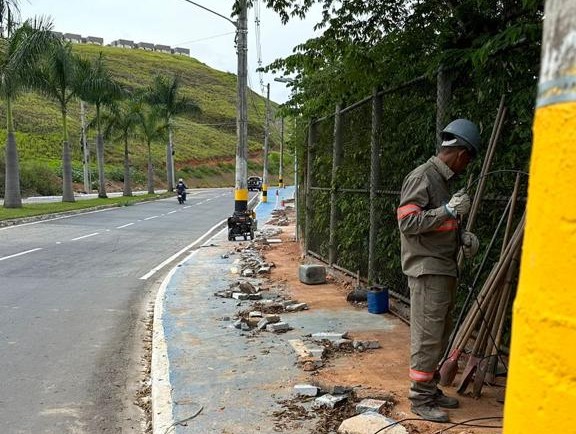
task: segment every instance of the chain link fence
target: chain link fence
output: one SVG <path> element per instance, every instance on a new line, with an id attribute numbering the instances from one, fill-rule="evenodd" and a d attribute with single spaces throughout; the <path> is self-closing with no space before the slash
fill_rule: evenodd
<path id="1" fill-rule="evenodd" d="M 400 245 L 396 214 L 403 179 L 413 169 L 435 154 L 439 132 L 454 117 L 468 117 L 483 126 L 483 138 L 487 138 L 495 118 L 499 100 L 489 101 L 495 107 L 490 118 L 475 119 L 476 113 L 469 100 L 471 91 L 463 82 L 447 79 L 445 74 L 439 74 L 438 80 L 422 77 L 393 89 L 376 92 L 371 96 L 347 107 L 336 107 L 334 114 L 310 122 L 309 126 L 305 170 L 301 179 L 299 203 L 305 205 L 300 221 L 303 227 L 306 252 L 351 275 L 358 275 L 370 284 L 384 285 L 405 302 L 409 300 L 407 284 L 400 265 Z M 495 235 L 496 228 L 506 208 L 518 171 L 526 170 L 530 145 L 523 142 L 516 153 L 496 154 L 485 188 L 474 231 L 479 237 L 484 248 L 476 260 L 464 264 L 460 281 L 470 284 L 476 276 L 484 276 L 498 258 L 502 240 L 503 228 Z M 476 191 L 483 155 L 469 167 L 465 176 L 454 181 L 453 190 L 466 186 L 472 195 Z M 518 122 L 509 116 L 506 124 L 513 127 L 503 129 L 498 147 L 509 146 L 518 136 L 514 126 Z M 526 198 L 527 176 L 521 175 L 520 196 Z M 516 207 L 515 222 L 521 217 L 525 199 L 520 199 Z M 484 266 L 479 268 L 484 253 L 488 256 Z M 493 237 L 492 249 L 486 249 Z"/>

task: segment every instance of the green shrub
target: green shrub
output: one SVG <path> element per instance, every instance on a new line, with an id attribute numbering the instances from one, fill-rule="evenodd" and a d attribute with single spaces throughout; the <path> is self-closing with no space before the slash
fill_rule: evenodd
<path id="1" fill-rule="evenodd" d="M 44 196 L 61 195 L 62 191 L 61 178 L 55 173 L 57 170 L 42 162 L 33 161 L 21 163 L 20 168 L 21 191 L 23 195 L 40 195 Z"/>

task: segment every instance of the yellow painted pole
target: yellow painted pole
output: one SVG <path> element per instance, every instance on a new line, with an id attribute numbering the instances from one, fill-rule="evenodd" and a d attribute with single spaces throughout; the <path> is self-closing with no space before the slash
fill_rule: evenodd
<path id="1" fill-rule="evenodd" d="M 539 91 L 534 126 L 534 140 L 531 163 L 527 210 L 527 224 L 524 241 L 518 294 L 514 303 L 510 367 L 504 413 L 504 434 L 551 433 L 576 433 L 576 423 L 576 195 L 574 191 L 576 179 L 576 40 L 576 1 L 546 0 Z"/>

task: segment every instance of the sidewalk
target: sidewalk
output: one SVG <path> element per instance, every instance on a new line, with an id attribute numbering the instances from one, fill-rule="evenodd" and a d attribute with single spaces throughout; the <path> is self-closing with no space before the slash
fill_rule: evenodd
<path id="1" fill-rule="evenodd" d="M 159 290 L 155 308 L 152 365 L 152 409 L 154 434 L 178 433 L 270 434 L 280 432 L 297 434 L 335 432 L 340 420 L 353 416 L 311 410 L 311 401 L 295 397 L 294 385 L 314 382 L 325 387 L 345 386 L 353 388 L 358 398 L 381 398 L 393 403 L 388 415 L 396 420 L 412 417 L 406 397 L 408 386 L 407 376 L 409 329 L 401 320 L 389 314 L 376 315 L 368 313 L 366 309 L 352 306 L 346 302 L 346 290 L 331 279 L 327 284 L 310 286 L 300 283 L 298 277 L 299 246 L 294 240 L 294 224 L 280 228 L 285 232 L 276 237 L 284 241 L 263 250 L 265 260 L 276 264 L 268 278 L 243 278 L 231 271 L 237 264 L 240 246 L 247 247 L 248 242 L 228 242 L 225 230 L 207 242 L 171 271 Z M 271 289 L 283 287 L 292 299 L 307 303 L 309 310 L 291 313 L 283 312 L 279 316 L 293 328 L 282 334 L 234 329 L 234 317 L 241 311 L 250 309 L 254 302 L 214 296 L 215 292 L 227 290 L 238 281 L 245 281 Z M 360 352 L 351 349 L 345 352 L 331 351 L 323 367 L 310 371 L 304 371 L 290 342 L 318 332 L 347 332 L 355 339 L 378 340 L 382 348 Z M 461 420 L 476 417 L 501 415 L 502 406 L 491 401 L 463 397 L 463 409 L 452 411 L 453 419 Z M 276 189 L 269 191 L 269 204 L 260 204 L 256 210 L 261 230 L 276 206 Z M 411 421 L 407 426 L 410 432 L 432 433 L 444 427 L 421 421 Z M 278 203 L 292 197 L 293 189 L 279 189 Z M 497 431 L 461 430 L 457 432 L 476 433 Z"/>

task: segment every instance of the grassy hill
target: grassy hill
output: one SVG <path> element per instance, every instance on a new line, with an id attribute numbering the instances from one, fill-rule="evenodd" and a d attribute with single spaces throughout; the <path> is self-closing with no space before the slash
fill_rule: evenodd
<path id="1" fill-rule="evenodd" d="M 203 111 L 198 117 L 177 117 L 174 137 L 176 176 L 185 178 L 191 186 L 207 186 L 234 185 L 236 138 L 236 75 L 215 70 L 193 58 L 133 49 L 78 44 L 73 48 L 84 57 L 95 57 L 102 52 L 114 77 L 129 89 L 145 88 L 158 73 L 169 75 L 176 73 L 181 75 L 183 94 L 197 102 Z M 21 96 L 14 106 L 14 114 L 24 191 L 36 190 L 40 193 L 49 194 L 53 191 L 41 192 L 32 179 L 39 172 L 54 179 L 56 186 L 59 174 L 61 154 L 61 118 L 56 103 L 34 93 L 28 93 Z M 250 174 L 261 174 L 261 153 L 264 131 L 265 100 L 257 94 L 248 90 Z M 73 148 L 74 182 L 82 183 L 82 172 L 80 138 L 80 105 L 77 101 L 70 106 L 69 121 L 70 142 Z M 122 143 L 106 142 L 107 179 L 113 183 L 122 182 Z M 136 183 L 145 184 L 146 147 L 142 139 L 134 139 L 130 145 Z M 165 152 L 165 143 L 155 143 L 154 148 L 155 171 L 157 180 L 156 186 L 160 188 L 166 178 L 163 163 Z M 91 130 L 88 134 L 91 150 L 93 180 L 97 177 L 94 142 L 95 132 Z M 0 151 L 3 159 L 6 133 L 4 129 L 0 133 Z M 279 141 L 277 134 L 272 134 L 271 141 L 272 148 L 277 150 Z M 91 119 L 95 113 L 92 107 L 88 107 L 87 118 Z M 0 106 L 0 116 L 5 119 L 4 106 Z M 277 168 L 271 167 L 271 173 L 276 173 Z M 273 154 L 272 162 L 278 161 Z"/>

